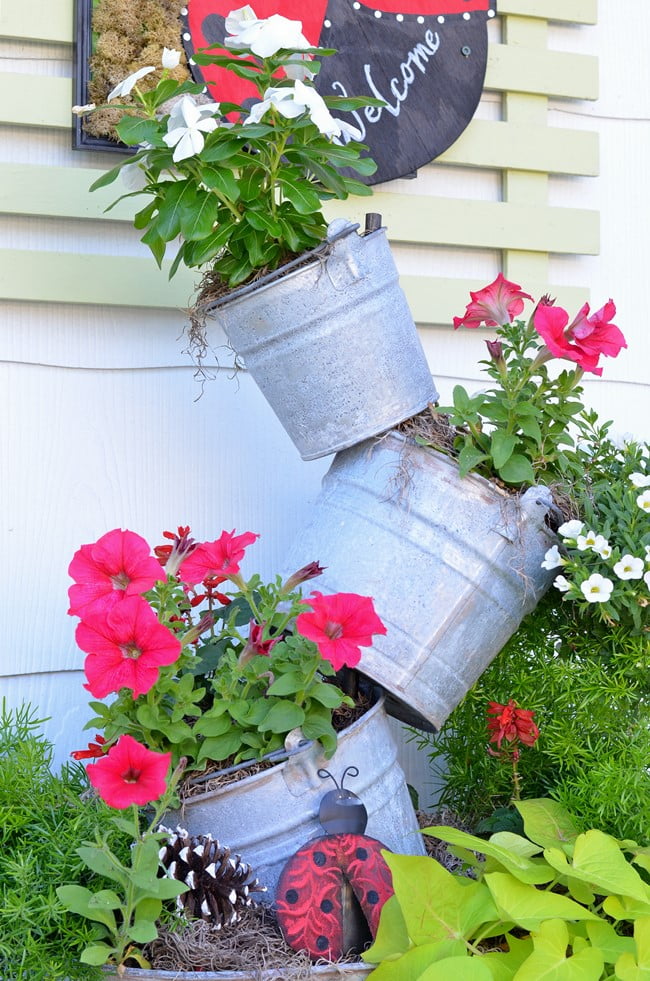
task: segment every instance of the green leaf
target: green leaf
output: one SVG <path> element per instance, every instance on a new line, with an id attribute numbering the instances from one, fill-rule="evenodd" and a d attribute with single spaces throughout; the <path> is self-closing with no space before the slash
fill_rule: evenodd
<path id="1" fill-rule="evenodd" d="M 482 955 L 482 961 L 490 970 L 493 981 L 512 981 L 516 976 L 518 970 L 533 951 L 533 944 L 530 937 L 519 939 L 507 932 L 506 939 L 508 946 L 508 951 L 489 952 Z"/>
<path id="2" fill-rule="evenodd" d="M 541 924 L 532 935 L 534 951 L 519 969 L 516 976 L 517 981 L 599 981 L 605 963 L 601 952 L 591 947 L 587 947 L 567 959 L 567 949 L 571 941 L 567 924 L 558 919 L 553 919 Z"/>
<path id="3" fill-rule="evenodd" d="M 104 889 L 94 893 L 92 897 L 89 901 L 89 908 L 96 909 L 118 909 L 122 906 L 122 901 L 113 890 Z"/>
<path id="4" fill-rule="evenodd" d="M 535 472 L 529 459 L 521 454 L 514 452 L 502 467 L 497 467 L 498 474 L 503 481 L 509 484 L 534 483 L 535 479 Z"/>
<path id="5" fill-rule="evenodd" d="M 463 846 L 474 851 L 481 852 L 495 860 L 507 871 L 521 881 L 530 884 L 541 884 L 549 882 L 555 877 L 553 872 L 545 862 L 531 861 L 529 848 L 533 848 L 532 855 L 539 851 L 539 846 L 531 846 L 530 842 L 516 835 L 505 832 L 493 836 L 487 841 L 452 827 L 439 826 L 423 829 L 424 832 L 451 844 Z M 504 847 L 500 842 L 505 842 L 508 847 Z"/>
<path id="6" fill-rule="evenodd" d="M 593 913 L 562 895 L 537 889 L 516 879 L 510 874 L 498 872 L 485 873 L 484 879 L 502 916 L 506 919 L 527 930 L 535 930 L 545 920 L 556 918 L 571 920 L 593 920 L 598 918 Z"/>
<path id="7" fill-rule="evenodd" d="M 117 860 L 110 852 L 107 847 L 103 849 L 95 846 L 79 846 L 77 852 L 86 866 L 96 873 L 119 883 L 125 889 L 128 881 L 128 874 L 125 869 L 121 868 Z M 133 825 L 128 834 L 133 835 Z"/>
<path id="8" fill-rule="evenodd" d="M 650 917 L 641 917 L 634 925 L 634 938 L 636 945 L 636 957 L 631 953 L 623 953 L 616 962 L 616 977 L 624 981 L 650 981 Z"/>
<path id="9" fill-rule="evenodd" d="M 112 956 L 117 952 L 116 948 L 101 943 L 97 943 L 88 946 L 83 950 L 80 956 L 81 962 L 91 965 L 100 966 L 107 963 Z"/>
<path id="10" fill-rule="evenodd" d="M 157 121 L 128 116 L 121 119 L 115 127 L 115 129 L 123 143 L 129 146 L 146 142 L 151 143 L 157 142 L 160 130 L 160 125 Z"/>
<path id="11" fill-rule="evenodd" d="M 259 723 L 259 729 L 262 733 L 270 731 L 277 734 L 285 734 L 298 727 L 302 724 L 305 718 L 304 710 L 293 702 L 283 699 L 274 703 L 271 707 L 263 720 Z"/>
<path id="12" fill-rule="evenodd" d="M 525 833 L 528 838 L 545 848 L 557 846 L 563 847 L 572 846 L 580 832 L 572 817 L 560 804 L 553 800 L 544 798 L 538 798 L 515 802 L 516 807 L 523 819 Z"/>
<path id="13" fill-rule="evenodd" d="M 275 680 L 268 690 L 268 695 L 284 695 L 293 694 L 305 688 L 305 678 L 302 672 L 296 671 L 288 671 Z"/>
<path id="14" fill-rule="evenodd" d="M 220 714 L 204 714 L 194 725 L 194 733 L 208 737 L 216 737 L 228 732 L 231 726 L 231 720 L 227 712 L 225 711 L 226 706 L 221 706 L 225 709 Z"/>
<path id="15" fill-rule="evenodd" d="M 90 905 L 94 895 L 88 888 L 76 885 L 65 885 L 56 888 L 57 897 L 69 911 L 106 925 L 114 934 L 117 929 L 115 918 L 111 909 Z"/>
<path id="16" fill-rule="evenodd" d="M 308 693 L 309 697 L 316 700 L 322 705 L 330 709 L 335 709 L 340 705 L 343 697 L 342 692 L 334 685 L 322 682 L 318 682 L 310 686 Z"/>
<path id="17" fill-rule="evenodd" d="M 202 179 L 206 187 L 219 193 L 229 201 L 234 203 L 239 199 L 240 193 L 239 184 L 233 172 L 229 167 L 217 168 L 210 168 L 202 169 Z"/>
<path id="18" fill-rule="evenodd" d="M 516 436 L 497 430 L 492 433 L 490 446 L 492 458 L 496 469 L 499 470 L 510 460 L 514 449 L 518 441 Z"/>
<path id="19" fill-rule="evenodd" d="M 492 975 L 488 967 L 478 958 L 472 958 L 465 956 L 448 957 L 436 962 L 419 975 L 418 981 L 449 981 L 453 978 L 460 979 L 464 981 L 492 981 Z"/>
<path id="20" fill-rule="evenodd" d="M 161 267 L 166 249 L 166 243 L 160 236 L 157 231 L 157 226 L 152 225 L 141 238 L 141 241 L 149 247 L 159 267 Z"/>
<path id="21" fill-rule="evenodd" d="M 158 935 L 158 930 L 155 922 L 142 919 L 133 924 L 128 930 L 127 933 L 130 939 L 137 943 L 147 943 L 156 939 Z"/>
<path id="22" fill-rule="evenodd" d="M 586 924 L 586 932 L 592 946 L 600 950 L 606 963 L 615 963 L 622 953 L 635 953 L 636 947 L 633 938 L 617 934 L 612 925 L 603 920 L 594 923 L 590 922 Z"/>
<path id="23" fill-rule="evenodd" d="M 538 447 L 542 445 L 543 438 L 540 426 L 536 419 L 529 417 L 524 417 L 517 420 L 518 426 L 525 435 L 534 440 Z"/>
<path id="24" fill-rule="evenodd" d="M 90 185 L 90 192 L 109 185 L 114 182 L 119 175 L 123 167 L 134 163 L 146 157 L 150 150 L 143 150 L 123 161 L 120 164 L 106 172 Z M 93 702 L 95 703 L 89 703 L 96 712 L 100 710 L 96 707 L 103 703 Z M 107 706 L 102 706 L 105 710 Z"/>
<path id="25" fill-rule="evenodd" d="M 299 184 L 287 181 L 280 178 L 280 182 L 284 196 L 288 200 L 299 214 L 310 215 L 320 210 L 321 204 L 319 195 L 312 188 L 307 182 Z"/>
<path id="26" fill-rule="evenodd" d="M 156 234 L 165 241 L 169 241 L 180 234 L 181 226 L 181 215 L 184 209 L 183 197 L 190 187 L 188 180 L 165 182 L 160 188 L 159 214 L 155 224 Z"/>
<path id="27" fill-rule="evenodd" d="M 230 729 L 229 723 L 229 731 L 220 736 L 212 738 L 207 738 L 201 743 L 199 753 L 197 758 L 197 762 L 208 760 L 220 761 L 226 759 L 238 751 L 241 745 L 241 738 L 240 733 L 236 730 Z"/>
<path id="28" fill-rule="evenodd" d="M 184 206 L 180 219 L 181 235 L 187 240 L 199 240 L 204 239 L 212 233 L 217 217 L 219 205 L 214 195 L 204 191 L 199 190 L 191 201 L 184 199 Z"/>
<path id="29" fill-rule="evenodd" d="M 480 463 L 489 459 L 488 455 L 472 445 L 466 444 L 462 449 L 459 455 L 458 460 L 459 473 L 461 477 L 465 477 L 469 472 L 477 467 Z"/>
<path id="30" fill-rule="evenodd" d="M 165 900 L 173 898 L 187 891 L 189 887 L 184 883 L 166 878 L 158 878 L 142 873 L 135 873 L 131 876 L 133 884 L 143 893 L 142 899 L 153 899 Z"/>
<path id="31" fill-rule="evenodd" d="M 547 849 L 544 854 L 549 864 L 563 875 L 574 876 L 590 885 L 597 894 L 612 893 L 638 900 L 643 903 L 650 903 L 650 889 L 626 859 L 615 839 L 596 829 L 592 829 L 578 836 L 574 845 L 573 862 L 569 863 L 564 852 L 556 848 Z"/>
<path id="32" fill-rule="evenodd" d="M 379 924 L 373 944 L 366 951 L 361 954 L 363 960 L 372 964 L 395 958 L 409 950 L 411 943 L 397 896 L 391 895 L 381 909 Z"/>

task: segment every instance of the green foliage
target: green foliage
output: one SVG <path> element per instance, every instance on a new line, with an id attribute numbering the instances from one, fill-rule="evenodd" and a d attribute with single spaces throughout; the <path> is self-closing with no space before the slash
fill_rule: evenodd
<path id="1" fill-rule="evenodd" d="M 450 873 L 432 858 L 384 854 L 392 873 L 395 895 L 384 905 L 374 945 L 362 955 L 367 962 L 380 965 L 369 975 L 375 981 L 446 981 L 450 978 L 504 981 L 540 981 L 545 978 L 561 981 L 636 981 L 650 973 L 650 888 L 647 874 L 650 863 L 650 852 L 631 841 L 619 841 L 595 828 L 581 834 L 571 815 L 552 800 L 538 799 L 516 802 L 524 824 L 524 836 L 501 831 L 485 841 L 454 828 L 432 827 L 424 832 L 451 844 L 451 850 L 472 865 L 473 878 Z"/>
<path id="2" fill-rule="evenodd" d="M 646 843 L 650 833 L 650 777 L 647 770 L 650 757 L 650 653 L 647 636 L 632 635 L 627 627 L 606 625 L 561 602 L 555 590 L 532 613 L 435 736 L 418 737 L 435 767 L 446 781 L 440 801 L 475 822 L 488 817 L 496 807 L 508 805 L 512 791 L 511 771 L 487 753 L 486 711 L 489 700 L 504 702 L 514 696 L 519 704 L 535 711 L 541 737 L 533 748 L 523 748 L 518 764 L 523 796 L 551 796 L 592 826 Z"/>
<path id="3" fill-rule="evenodd" d="M 56 894 L 56 886 L 69 879 L 88 885 L 93 877 L 85 868 L 77 849 L 94 824 L 105 835 L 112 837 L 108 810 L 96 799 L 81 799 L 88 786 L 81 766 L 65 766 L 58 777 L 51 772 L 52 746 L 40 732 L 41 721 L 28 706 L 9 711 L 4 702 L 0 711 L 0 976 L 6 981 L 49 981 L 87 979 L 100 976 L 96 970 L 80 963 L 80 952 L 91 940 L 94 931 L 64 909 Z"/>

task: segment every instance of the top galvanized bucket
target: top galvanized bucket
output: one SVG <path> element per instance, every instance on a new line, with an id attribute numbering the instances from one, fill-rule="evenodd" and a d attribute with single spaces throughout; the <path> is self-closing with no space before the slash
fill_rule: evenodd
<path id="1" fill-rule="evenodd" d="M 305 461 L 331 454 L 387 430 L 425 408 L 438 397 L 405 296 L 399 286 L 398 275 L 383 227 L 360 237 L 356 226 L 340 219 L 330 225 L 326 245 L 214 303 L 210 314 L 223 328 L 233 349 L 242 360 Z"/>
<path id="2" fill-rule="evenodd" d="M 401 720 L 431 732 L 438 729 L 546 591 L 554 575 L 541 567 L 545 552 L 557 540 L 545 520 L 554 503 L 546 487 L 533 487 L 518 497 L 473 474 L 461 480 L 456 463 L 440 453 L 414 444 L 397 432 L 338 454 L 325 478 L 308 525 L 299 533 L 284 567 L 291 570 L 310 557 L 327 568 L 314 586 L 325 593 L 350 592 L 373 596 L 376 610 L 387 628 L 386 636 L 377 636 L 372 648 L 364 648 L 358 668 L 388 691 L 387 710 Z"/>

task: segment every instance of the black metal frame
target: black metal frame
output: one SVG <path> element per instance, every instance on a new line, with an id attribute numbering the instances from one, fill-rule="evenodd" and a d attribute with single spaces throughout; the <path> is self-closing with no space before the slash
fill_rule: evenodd
<path id="1" fill-rule="evenodd" d="M 88 89 L 90 78 L 90 59 L 92 52 L 92 18 L 93 0 L 75 0 L 74 9 L 74 42 L 73 61 L 74 65 L 73 86 L 74 104 L 83 105 L 88 104 Z M 104 137 L 96 137 L 85 132 L 83 125 L 83 117 L 73 115 L 72 148 L 79 150 L 98 150 L 106 152 L 116 152 L 123 155 L 134 154 L 134 149 Z"/>

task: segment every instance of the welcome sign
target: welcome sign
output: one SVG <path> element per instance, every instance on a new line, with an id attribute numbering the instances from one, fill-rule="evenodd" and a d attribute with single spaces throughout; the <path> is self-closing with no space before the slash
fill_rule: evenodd
<path id="1" fill-rule="evenodd" d="M 487 21 L 496 15 L 496 0 L 379 0 L 373 3 L 362 0 L 257 0 L 252 4 L 258 18 L 278 13 L 303 23 L 303 32 L 312 45 L 337 49 L 337 55 L 324 59 L 315 83 L 320 95 L 366 95 L 385 100 L 385 105 L 343 115 L 360 129 L 379 170 L 365 182 L 373 184 L 409 175 L 442 153 L 458 138 L 473 117 L 483 88 L 487 58 Z M 189 0 L 182 12 L 184 20 L 183 41 L 189 60 L 196 50 L 224 42 L 225 18 L 233 7 L 232 0 Z M 242 102 L 253 93 L 253 88 L 217 67 L 191 65 L 194 77 L 208 86 L 213 100 Z"/>

